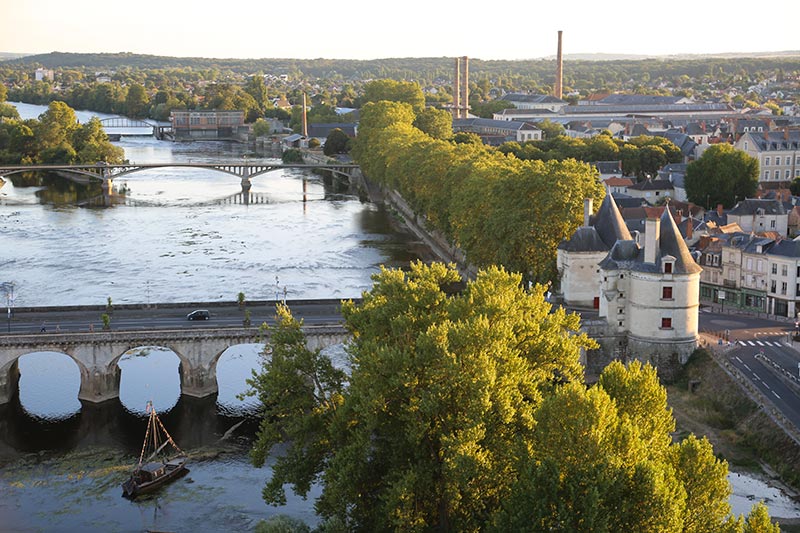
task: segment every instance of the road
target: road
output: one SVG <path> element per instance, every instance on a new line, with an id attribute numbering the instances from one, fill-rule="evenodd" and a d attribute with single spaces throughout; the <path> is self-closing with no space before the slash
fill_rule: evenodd
<path id="1" fill-rule="evenodd" d="M 722 314 L 710 312 L 700 312 L 700 329 L 704 332 L 719 332 L 728 337 L 730 344 L 725 343 L 724 357 L 746 377 L 796 428 L 800 428 L 800 381 L 792 378 L 800 378 L 800 353 L 793 346 L 791 335 L 794 329 L 792 324 L 752 316 Z"/>
<path id="2" fill-rule="evenodd" d="M 111 329 L 115 331 L 221 327 L 242 327 L 245 311 L 234 303 L 208 303 L 204 304 L 161 304 L 147 308 L 140 306 L 115 306 L 111 315 Z M 103 307 L 51 308 L 35 308 L 14 310 L 11 320 L 4 314 L 0 316 L 0 335 L 38 333 L 44 328 L 46 333 L 65 332 L 83 332 L 102 329 L 101 315 L 108 312 Z M 308 325 L 341 324 L 340 299 L 326 300 L 289 300 L 287 304 L 295 317 L 302 320 Z M 249 302 L 245 308 L 250 311 L 251 325 L 259 325 L 264 322 L 273 324 L 275 317 L 275 302 Z M 196 309 L 209 309 L 210 320 L 187 321 L 187 314 Z"/>

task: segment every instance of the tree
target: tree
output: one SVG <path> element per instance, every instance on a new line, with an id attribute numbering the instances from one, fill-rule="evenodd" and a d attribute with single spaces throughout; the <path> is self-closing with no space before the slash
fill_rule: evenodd
<path id="1" fill-rule="evenodd" d="M 761 502 L 754 505 L 744 524 L 743 533 L 780 533 L 780 528 L 777 524 L 773 524 L 769 517 L 767 507 Z"/>
<path id="2" fill-rule="evenodd" d="M 108 163 L 115 164 L 122 163 L 124 159 L 124 150 L 110 142 L 100 121 L 97 117 L 92 117 L 88 122 L 82 125 L 73 133 L 72 144 L 76 152 L 76 161 L 82 163 L 94 163 L 100 161 L 104 161 Z"/>
<path id="3" fill-rule="evenodd" d="M 413 123 L 415 127 L 434 138 L 444 140 L 449 139 L 453 136 L 452 119 L 452 114 L 445 110 L 441 110 L 430 107 L 424 109 L 418 113 Z"/>
<path id="4" fill-rule="evenodd" d="M 252 128 L 253 134 L 257 137 L 269 135 L 271 132 L 271 128 L 270 123 L 263 119 L 264 118 L 260 118 L 255 121 Z"/>
<path id="5" fill-rule="evenodd" d="M 134 118 L 141 118 L 146 116 L 149 110 L 150 104 L 148 95 L 145 87 L 138 83 L 134 83 L 129 86 L 125 102 L 127 113 L 127 115 Z"/>
<path id="6" fill-rule="evenodd" d="M 759 169 L 758 160 L 728 144 L 715 144 L 706 150 L 698 160 L 689 163 L 686 173 L 685 184 L 688 200 L 707 207 L 718 204 L 722 204 L 727 207 L 732 207 L 736 201 L 751 197 L 755 194 L 758 184 Z"/>
<path id="7" fill-rule="evenodd" d="M 339 128 L 335 128 L 329 132 L 324 145 L 323 152 L 324 154 L 329 156 L 348 152 L 351 144 L 351 138 Z"/>
<path id="8" fill-rule="evenodd" d="M 320 478 L 324 489 L 316 505 L 323 518 L 337 518 L 354 530 L 375 531 L 478 531 L 508 493 L 518 458 L 526 455 L 535 427 L 533 416 L 537 405 L 558 383 L 583 381 L 579 350 L 595 345 L 585 334 L 578 333 L 579 318 L 546 304 L 542 285 L 529 292 L 522 289 L 520 277 L 496 268 L 484 270 L 459 294 L 447 289 L 461 280 L 452 266 L 413 264 L 408 272 L 384 269 L 373 277 L 375 283 L 359 304 L 344 301 L 342 311 L 354 341 L 347 350 L 352 370 L 347 388 L 304 386 L 294 366 L 279 373 L 270 370 L 259 377 L 257 387 L 267 406 L 254 457 L 261 459 L 282 434 L 289 435 L 290 450 L 279 458 L 264 495 L 272 501 L 282 502 L 282 492 L 272 491 L 289 482 L 300 494 L 307 494 L 310 480 Z M 271 364 L 276 365 L 276 351 L 287 344 L 297 347 L 293 353 L 301 353 L 299 338 L 290 343 L 277 338 Z M 305 367 L 304 375 L 315 376 L 317 363 Z M 314 397 L 335 399 L 333 409 Z M 303 399 L 294 395 L 305 387 Z"/>
<path id="9" fill-rule="evenodd" d="M 537 127 L 543 131 L 543 139 L 548 140 L 553 139 L 559 136 L 564 135 L 565 131 L 564 127 L 560 124 L 552 122 L 548 119 L 546 119 L 541 122 L 537 124 Z"/>
<path id="10" fill-rule="evenodd" d="M 270 336 L 270 351 L 262 352 L 260 372 L 253 371 L 247 382 L 250 388 L 246 395 L 258 397 L 261 407 L 261 421 L 256 441 L 251 452 L 251 458 L 255 466 L 261 467 L 275 445 L 285 442 L 290 443 L 288 452 L 277 458 L 273 467 L 273 475 L 262 491 L 263 498 L 270 503 L 285 504 L 284 482 L 292 483 L 296 491 L 304 494 L 308 492 L 318 473 L 323 469 L 330 453 L 328 432 L 335 412 L 341 405 L 345 378 L 344 372 L 333 367 L 330 359 L 306 347 L 306 340 L 301 330 L 302 323 L 294 319 L 285 304 L 278 304 L 275 327 L 261 326 Z"/>
<path id="11" fill-rule="evenodd" d="M 796 177 L 798 178 L 794 178 L 790 184 L 789 188 L 792 195 L 796 196 L 800 195 L 800 177 Z"/>
<path id="12" fill-rule="evenodd" d="M 363 104 L 387 101 L 405 103 L 410 104 L 415 112 L 421 111 L 425 105 L 425 99 L 419 84 L 412 82 L 404 82 L 387 79 L 369 81 L 371 82 L 365 83 L 364 90 Z"/>

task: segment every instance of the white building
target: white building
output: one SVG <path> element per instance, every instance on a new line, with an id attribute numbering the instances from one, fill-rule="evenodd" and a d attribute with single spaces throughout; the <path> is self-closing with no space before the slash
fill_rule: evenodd
<path id="1" fill-rule="evenodd" d="M 625 357 L 648 361 L 658 367 L 685 363 L 697 345 L 699 302 L 699 282 L 702 269 L 694 260 L 681 236 L 669 210 L 665 209 L 659 219 L 648 219 L 645 224 L 644 247 L 633 240 L 619 240 L 600 264 L 601 282 L 600 289 L 602 296 L 598 316 L 605 318 L 610 334 L 626 336 Z"/>
<path id="2" fill-rule="evenodd" d="M 600 270 L 598 265 L 607 255 L 616 242 L 621 239 L 628 240 L 633 239 L 611 195 L 607 193 L 596 215 L 592 216 L 592 199 L 586 199 L 584 205 L 584 225 L 576 230 L 570 239 L 560 242 L 557 251 L 557 264 L 560 280 L 559 295 L 566 305 L 575 307 L 600 308 Z"/>
<path id="3" fill-rule="evenodd" d="M 788 182 L 800 176 L 800 131 L 785 129 L 781 131 L 765 131 L 761 133 L 744 133 L 736 143 L 735 147 L 758 159 L 760 171 L 759 182 Z"/>
<path id="4" fill-rule="evenodd" d="M 788 222 L 789 214 L 781 201 L 776 199 L 746 199 L 737 203 L 727 216 L 728 223 L 737 223 L 742 231 L 758 233 L 769 232 L 776 232 L 784 237 L 788 235 Z"/>

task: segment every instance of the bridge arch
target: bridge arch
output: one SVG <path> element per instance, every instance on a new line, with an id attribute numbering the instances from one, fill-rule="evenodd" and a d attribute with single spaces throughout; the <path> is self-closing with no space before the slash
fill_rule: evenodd
<path id="1" fill-rule="evenodd" d="M 67 357 L 74 363 L 79 372 L 80 380 L 80 388 L 78 394 L 78 399 L 82 399 L 83 387 L 87 377 L 90 376 L 90 372 L 86 365 L 78 358 L 68 350 L 54 349 L 50 346 L 49 348 L 20 350 L 6 361 L 0 369 L 0 398 L 4 388 L 9 401 L 14 395 L 19 393 L 19 384 L 21 376 L 21 372 L 19 366 L 19 360 L 23 357 L 40 353 L 53 354 Z"/>

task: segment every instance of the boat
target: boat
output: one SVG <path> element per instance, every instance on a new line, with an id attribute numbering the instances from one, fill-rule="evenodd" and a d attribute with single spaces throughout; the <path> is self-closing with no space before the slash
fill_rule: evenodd
<path id="1" fill-rule="evenodd" d="M 123 496 L 133 499 L 140 495 L 152 492 L 189 472 L 186 466 L 188 459 L 187 455 L 178 447 L 161 422 L 152 403 L 148 401 L 147 408 L 149 417 L 143 445 L 139 460 L 129 479 L 122 484 Z"/>

